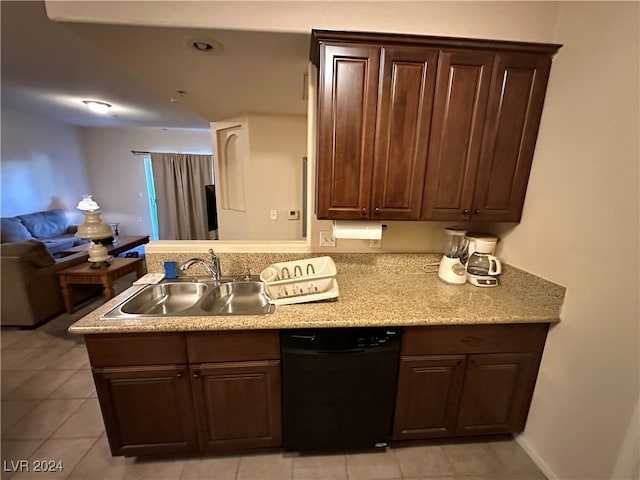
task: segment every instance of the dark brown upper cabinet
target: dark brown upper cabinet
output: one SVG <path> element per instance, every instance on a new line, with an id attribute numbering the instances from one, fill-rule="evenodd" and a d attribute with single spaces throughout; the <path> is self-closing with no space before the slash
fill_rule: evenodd
<path id="1" fill-rule="evenodd" d="M 369 216 L 375 132 L 377 89 L 379 65 L 379 48 L 370 46 L 344 45 L 328 45 L 324 46 L 321 52 L 323 68 L 320 73 L 319 88 L 322 92 L 318 105 L 318 139 L 320 147 L 318 151 L 318 218 L 349 219 Z"/>
<path id="2" fill-rule="evenodd" d="M 483 143 L 479 161 L 472 205 L 472 214 L 480 219 L 492 221 L 519 222 L 521 215 L 538 132 L 551 65 L 551 55 L 502 52 L 495 54 L 492 78 L 484 127 Z"/>
<path id="3" fill-rule="evenodd" d="M 504 52 L 495 53 L 485 52 L 442 52 L 440 58 L 431 143 L 427 166 L 426 185 L 422 214 L 422 220 L 474 220 L 517 222 L 521 216 L 551 63 L 551 55 Z"/>
<path id="4" fill-rule="evenodd" d="M 427 138 L 430 130 L 438 51 L 430 49 L 411 47 L 382 47 L 381 52 L 381 66 L 375 137 L 374 166 L 370 209 L 370 217 L 393 220 L 419 220 L 424 186 L 426 150 L 428 144 L 421 139 Z"/>
<path id="5" fill-rule="evenodd" d="M 482 141 L 482 137 L 494 54 L 487 52 L 445 51 L 440 53 L 433 119 L 433 126 L 430 138 L 426 184 L 422 213 L 423 220 L 445 220 L 467 216 L 472 206 L 476 176 Z"/>
<path id="6" fill-rule="evenodd" d="M 322 31 L 314 30 L 312 34 L 311 60 L 318 68 L 318 136 L 317 215 L 319 219 L 444 220 L 520 221 L 552 57 L 561 45 L 388 34 Z"/>

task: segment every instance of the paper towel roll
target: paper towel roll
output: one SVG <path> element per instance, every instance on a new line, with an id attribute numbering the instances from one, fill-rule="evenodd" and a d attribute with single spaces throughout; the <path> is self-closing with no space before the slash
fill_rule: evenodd
<path id="1" fill-rule="evenodd" d="M 382 235 L 383 226 L 381 222 L 369 221 L 359 221 L 335 220 L 333 227 L 333 236 L 337 239 L 381 239 Z"/>

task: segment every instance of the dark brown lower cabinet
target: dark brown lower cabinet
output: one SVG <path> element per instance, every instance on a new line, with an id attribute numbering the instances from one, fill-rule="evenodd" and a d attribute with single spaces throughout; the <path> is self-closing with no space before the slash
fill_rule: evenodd
<path id="1" fill-rule="evenodd" d="M 192 382 L 196 415 L 201 448 L 205 451 L 279 446 L 281 442 L 280 362 L 276 360 L 266 361 L 238 362 L 206 364 L 191 366 Z"/>
<path id="2" fill-rule="evenodd" d="M 405 329 L 400 365 L 393 436 L 394 440 L 411 440 L 454 436 L 514 433 L 524 429 L 548 328 L 548 324 L 523 324 L 519 325 L 498 325 L 415 327 Z"/>
<path id="3" fill-rule="evenodd" d="M 159 366 L 120 367 L 94 368 L 93 374 L 109 440 L 112 454 L 125 456 L 171 453 L 183 453 L 195 451 L 197 442 L 187 365 L 164 365 Z"/>
<path id="4" fill-rule="evenodd" d="M 467 435 L 495 434 L 517 432 L 524 429 L 530 398 L 530 393 L 533 389 L 538 366 L 534 361 L 534 353 L 517 353 L 473 355 L 468 357 L 464 386 L 461 397 L 457 428 L 458 434 Z"/>
<path id="5" fill-rule="evenodd" d="M 281 386 L 279 331 L 249 331 L 89 335 L 85 339 L 112 454 L 129 456 L 178 453 L 216 452 L 281 446 L 282 440 Z M 393 433 L 394 441 L 470 435 L 496 434 L 523 431 L 548 328 L 547 324 L 406 327 L 403 333 Z"/>
<path id="6" fill-rule="evenodd" d="M 125 456 L 249 449 L 261 447 L 278 447 L 281 443 L 281 397 L 279 332 L 275 331 L 253 331 L 249 332 L 208 332 L 186 333 L 89 335 L 85 339 L 112 454 Z"/>
<path id="7" fill-rule="evenodd" d="M 465 357 L 461 355 L 440 355 L 430 356 L 403 357 L 400 361 L 395 420 L 394 421 L 394 439 L 417 439 L 435 437 L 451 436 L 455 434 L 459 399 L 464 377 Z"/>

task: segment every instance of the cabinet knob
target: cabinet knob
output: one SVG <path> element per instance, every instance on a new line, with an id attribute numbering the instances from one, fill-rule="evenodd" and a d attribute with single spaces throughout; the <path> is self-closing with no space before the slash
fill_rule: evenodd
<path id="1" fill-rule="evenodd" d="M 377 206 L 374 211 L 374 215 L 380 215 L 381 213 L 381 211 Z"/>
<path id="2" fill-rule="evenodd" d="M 179 378 L 183 377 L 183 373 L 182 371 L 178 371 L 176 374 L 177 377 Z"/>
<path id="3" fill-rule="evenodd" d="M 198 372 L 193 372 L 192 376 L 194 377 L 192 378 L 198 378 L 200 377 L 200 373 Z"/>
<path id="4" fill-rule="evenodd" d="M 368 216 L 368 209 L 366 208 L 362 208 L 361 211 L 361 216 Z"/>
<path id="5" fill-rule="evenodd" d="M 479 209 L 475 209 L 474 212 L 475 215 L 480 215 L 480 213 L 481 213 Z"/>
<path id="6" fill-rule="evenodd" d="M 459 360 L 456 362 L 456 366 L 458 367 L 462 367 L 464 366 L 464 362 L 463 360 Z"/>
<path id="7" fill-rule="evenodd" d="M 466 215 L 465 216 L 469 214 L 469 210 L 468 209 L 464 209 L 462 213 L 464 214 L 462 215 Z"/>

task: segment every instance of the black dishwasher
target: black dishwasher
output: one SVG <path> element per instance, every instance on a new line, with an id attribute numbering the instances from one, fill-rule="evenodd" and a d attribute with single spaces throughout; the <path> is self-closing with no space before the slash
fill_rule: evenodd
<path id="1" fill-rule="evenodd" d="M 285 450 L 304 452 L 310 451 L 367 449 L 386 446 L 391 436 L 400 346 L 401 328 L 342 328 L 283 330 L 281 334 L 283 399 L 283 438 Z"/>

